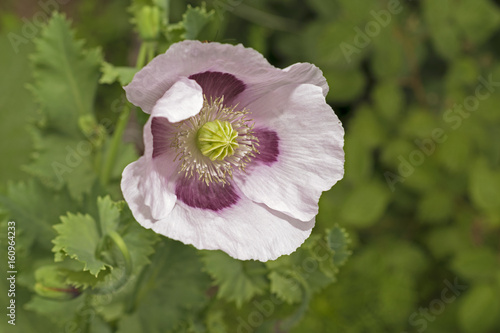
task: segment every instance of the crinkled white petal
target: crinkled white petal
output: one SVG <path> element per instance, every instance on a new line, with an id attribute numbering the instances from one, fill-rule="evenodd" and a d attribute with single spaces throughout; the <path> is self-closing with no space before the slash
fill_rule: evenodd
<path id="1" fill-rule="evenodd" d="M 321 87 L 324 98 L 328 95 L 329 88 L 328 84 L 322 72 L 319 68 L 312 64 L 308 63 L 296 63 L 282 70 L 287 72 L 294 78 L 303 78 L 300 80 L 290 82 L 296 84 L 303 83 L 312 84 Z"/>
<path id="2" fill-rule="evenodd" d="M 124 172 L 122 186 L 124 196 L 135 218 L 143 227 L 153 229 L 155 232 L 187 244 L 193 244 L 197 249 L 222 250 L 234 258 L 242 260 L 248 260 L 252 259 L 261 261 L 274 260 L 280 256 L 292 253 L 308 238 L 315 223 L 314 219 L 305 223 L 278 212 L 273 211 L 263 205 L 257 204 L 246 198 L 240 198 L 237 204 L 218 212 L 190 207 L 179 201 L 175 205 L 169 215 L 159 221 L 152 216 L 151 209 L 145 202 L 143 195 L 139 189 L 140 180 L 144 173 L 144 157 L 126 167 Z"/>
<path id="3" fill-rule="evenodd" d="M 247 197 L 256 202 L 263 203 L 272 209 L 283 212 L 288 215 L 302 221 L 310 221 L 318 212 L 318 202 L 322 192 L 331 188 L 344 175 L 344 160 L 343 141 L 344 131 L 338 118 L 330 107 L 325 101 L 321 89 L 315 85 L 304 84 L 302 85 L 288 85 L 280 88 L 249 105 L 249 109 L 256 120 L 256 128 L 261 126 L 276 132 L 279 139 L 279 153 L 277 161 L 270 165 L 262 164 L 254 164 L 246 173 L 235 178 L 236 184 Z"/>
<path id="4" fill-rule="evenodd" d="M 170 153 L 153 160 L 152 155 L 151 117 L 144 127 L 144 132 L 145 154 L 138 160 L 128 165 L 124 170 L 122 174 L 121 186 L 122 192 L 134 215 L 138 221 L 143 220 L 146 216 L 149 218 L 159 219 L 163 218 L 169 214 L 173 208 L 177 199 L 172 188 L 171 182 L 167 182 L 168 179 L 173 179 L 176 171 L 176 166 Z"/>
<path id="5" fill-rule="evenodd" d="M 193 80 L 183 77 L 173 84 L 155 104 L 152 111 L 152 115 L 154 116 L 167 118 L 172 124 L 189 118 L 199 113 L 203 105 L 203 95 L 202 88 Z"/>
<path id="6" fill-rule="evenodd" d="M 273 260 L 282 255 L 289 254 L 293 252 L 308 238 L 315 223 L 314 219 L 305 223 L 278 212 L 273 211 L 263 205 L 256 204 L 247 198 L 242 197 L 236 204 L 219 212 L 189 207 L 182 202 L 178 201 L 171 213 L 164 219 L 153 222 L 149 220 L 138 220 L 142 225 L 168 237 L 193 245 L 199 249 L 220 249 L 237 259 L 244 260 L 254 259 L 262 261 Z"/>
<path id="7" fill-rule="evenodd" d="M 321 70 L 312 64 L 304 63 L 295 64 L 282 70 L 271 65 L 261 54 L 254 50 L 240 45 L 221 44 L 216 42 L 204 43 L 189 40 L 177 43 L 171 46 L 166 53 L 156 57 L 151 62 L 135 75 L 131 83 L 125 87 L 127 99 L 135 105 L 141 107 L 145 113 L 151 113 L 156 103 L 179 78 L 208 71 L 212 71 L 232 74 L 246 85 L 245 91 L 237 98 L 237 102 L 244 106 L 263 95 L 283 85 L 293 83 L 297 84 L 306 83 L 320 86 L 325 97 L 328 91 L 328 86 Z"/>

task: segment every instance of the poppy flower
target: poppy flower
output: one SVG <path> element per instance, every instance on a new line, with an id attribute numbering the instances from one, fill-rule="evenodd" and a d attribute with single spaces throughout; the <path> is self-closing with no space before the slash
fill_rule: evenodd
<path id="1" fill-rule="evenodd" d="M 344 163 L 343 141 L 344 131 L 338 118 L 325 100 L 328 85 L 320 70 L 312 64 L 298 63 L 284 69 L 273 67 L 258 51 L 238 45 L 184 41 L 172 45 L 165 54 L 159 55 L 135 75 L 131 83 L 125 87 L 128 100 L 151 115 L 144 128 L 145 155 L 126 167 L 123 173 L 121 186 L 124 197 L 137 221 L 142 225 L 168 237 L 193 245 L 199 249 L 221 249 L 236 259 L 268 261 L 295 251 L 311 233 L 318 210 L 318 202 L 322 192 L 329 189 L 343 177 Z"/>

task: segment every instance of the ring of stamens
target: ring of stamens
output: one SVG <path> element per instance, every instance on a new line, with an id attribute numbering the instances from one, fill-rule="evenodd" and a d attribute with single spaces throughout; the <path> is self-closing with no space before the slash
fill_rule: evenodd
<path id="1" fill-rule="evenodd" d="M 246 118 L 249 113 L 247 109 L 237 110 L 237 106 L 228 107 L 223 104 L 223 97 L 209 100 L 204 96 L 204 102 L 201 111 L 196 115 L 177 124 L 177 129 L 171 142 L 171 147 L 175 148 L 177 153 L 175 160 L 180 160 L 180 167 L 179 172 L 188 178 L 195 177 L 208 185 L 215 183 L 229 184 L 232 177 L 234 168 L 244 172 L 247 165 L 259 152 L 257 148 L 258 140 L 254 135 L 254 120 Z M 202 146 L 209 141 L 200 142 L 199 132 L 204 133 L 211 130 L 217 132 L 218 125 L 223 127 L 218 133 L 218 141 L 223 141 L 224 145 L 219 145 L 216 150 L 211 150 L 209 146 Z"/>

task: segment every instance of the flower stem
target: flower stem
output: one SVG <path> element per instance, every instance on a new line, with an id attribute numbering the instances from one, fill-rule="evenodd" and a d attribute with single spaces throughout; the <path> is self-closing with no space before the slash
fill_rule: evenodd
<path id="1" fill-rule="evenodd" d="M 113 134 L 108 151 L 101 175 L 100 179 L 101 185 L 105 186 L 108 184 L 118 151 L 122 138 L 124 132 L 129 120 L 131 112 L 130 111 L 130 104 L 126 103 L 122 112 L 118 120 L 117 125 Z"/>
<path id="2" fill-rule="evenodd" d="M 116 158 L 123 134 L 130 117 L 131 111 L 130 103 L 126 103 L 120 116 L 114 132 L 100 177 L 101 185 L 106 186 L 109 182 L 111 174 Z M 145 65 L 146 61 L 151 61 L 155 54 L 155 43 L 144 41 L 141 45 L 137 59 L 136 68 L 140 69 Z"/>
<path id="3" fill-rule="evenodd" d="M 154 41 L 150 41 L 145 43 L 147 46 L 147 61 L 148 63 L 154 58 L 156 49 L 156 42 Z"/>
<path id="4" fill-rule="evenodd" d="M 145 65 L 147 53 L 148 53 L 148 42 L 143 42 L 141 45 L 138 55 L 136 63 L 136 68 L 140 69 Z"/>
<path id="5" fill-rule="evenodd" d="M 109 230 L 105 236 L 105 240 L 110 239 L 118 249 L 122 255 L 124 260 L 124 272 L 119 278 L 107 285 L 90 290 L 92 294 L 109 294 L 114 292 L 118 290 L 122 287 L 129 281 L 132 271 L 132 262 L 130 252 L 127 247 L 123 239 L 117 232 L 113 230 Z"/>
<path id="6" fill-rule="evenodd" d="M 108 232 L 108 234 L 109 238 L 113 241 L 123 255 L 125 262 L 125 276 L 128 276 L 127 277 L 131 274 L 132 270 L 132 262 L 130 253 L 123 239 L 116 231 L 112 230 Z"/>

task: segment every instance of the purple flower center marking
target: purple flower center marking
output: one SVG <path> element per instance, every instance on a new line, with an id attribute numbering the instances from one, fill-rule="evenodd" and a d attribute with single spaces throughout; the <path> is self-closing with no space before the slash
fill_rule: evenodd
<path id="1" fill-rule="evenodd" d="M 159 117 L 153 117 L 151 124 L 151 129 L 153 137 L 153 150 L 152 157 L 154 158 L 163 154 L 167 152 L 170 148 L 169 136 L 172 135 L 171 131 L 172 127 L 169 122 L 167 118 Z"/>
<path id="2" fill-rule="evenodd" d="M 254 134 L 257 138 L 259 143 L 259 155 L 255 156 L 255 161 L 263 163 L 267 165 L 271 165 L 278 160 L 279 150 L 279 138 L 276 132 L 268 129 L 262 128 L 258 128 L 254 130 Z"/>
<path id="3" fill-rule="evenodd" d="M 189 76 L 189 79 L 195 80 L 202 88 L 205 96 L 210 97 L 214 99 L 223 97 L 226 105 L 230 104 L 234 99 L 237 96 L 246 89 L 246 85 L 240 80 L 233 75 L 228 73 L 206 71 Z"/>
<path id="4" fill-rule="evenodd" d="M 176 183 L 175 193 L 180 200 L 186 204 L 192 207 L 211 210 L 218 211 L 231 206 L 237 202 L 239 198 L 232 185 L 225 185 L 221 183 L 213 183 L 209 185 L 196 179 L 192 178 L 181 177 Z"/>

